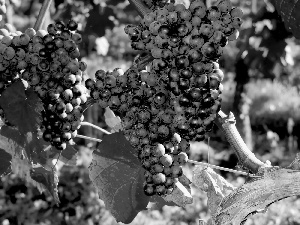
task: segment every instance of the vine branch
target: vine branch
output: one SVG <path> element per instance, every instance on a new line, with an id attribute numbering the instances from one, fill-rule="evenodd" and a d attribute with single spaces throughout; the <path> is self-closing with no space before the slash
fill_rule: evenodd
<path id="1" fill-rule="evenodd" d="M 100 127 L 88 122 L 81 122 L 81 125 L 84 126 L 89 126 L 94 128 L 104 133 L 110 135 L 108 134 L 112 134 L 111 133 Z"/>
<path id="2" fill-rule="evenodd" d="M 89 140 L 101 143 L 103 141 L 100 139 L 94 138 L 82 135 L 79 135 L 79 133 L 76 137 Z"/>
<path id="3" fill-rule="evenodd" d="M 83 107 L 82 108 L 83 112 L 90 107 L 95 103 L 97 102 L 92 98 L 90 97 L 89 96 L 85 104 L 81 106 Z"/>
<path id="4" fill-rule="evenodd" d="M 44 0 L 44 1 L 40 10 L 39 13 L 37 20 L 34 26 L 34 28 L 36 31 L 41 29 L 42 26 L 45 19 L 46 14 L 49 9 L 52 2 L 52 0 Z"/>
<path id="5" fill-rule="evenodd" d="M 259 177 L 261 176 L 256 176 L 252 174 L 247 173 L 242 171 L 239 171 L 231 169 L 218 166 L 209 164 L 209 163 L 200 162 L 191 160 L 188 160 L 188 162 L 193 164 L 206 166 L 212 168 L 216 169 L 230 172 L 243 175 L 251 177 Z"/>
<path id="6" fill-rule="evenodd" d="M 233 114 L 231 113 L 227 116 L 224 112 L 220 111 L 216 120 L 215 121 L 216 125 L 222 130 L 225 135 L 226 138 L 232 147 L 239 160 L 239 164 L 253 173 L 257 173 L 260 168 L 263 167 L 267 166 L 266 164 L 261 161 L 257 158 L 256 157 L 253 152 L 251 152 L 243 140 L 237 129 L 235 125 L 235 119 Z"/>
<path id="7" fill-rule="evenodd" d="M 139 14 L 142 18 L 151 11 L 141 0 L 129 0 L 130 4 L 132 4 L 135 8 Z"/>

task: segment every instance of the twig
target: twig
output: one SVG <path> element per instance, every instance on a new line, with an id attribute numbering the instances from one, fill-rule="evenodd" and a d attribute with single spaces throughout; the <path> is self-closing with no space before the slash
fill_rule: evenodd
<path id="1" fill-rule="evenodd" d="M 103 141 L 100 139 L 89 137 L 82 135 L 77 135 L 76 137 L 89 140 L 95 141 L 100 143 Z"/>
<path id="2" fill-rule="evenodd" d="M 47 151 L 51 149 L 52 146 L 50 145 L 46 147 L 43 151 Z"/>
<path id="3" fill-rule="evenodd" d="M 218 166 L 209 164 L 209 163 L 200 162 L 191 160 L 188 160 L 189 163 L 200 165 L 207 166 L 211 168 L 217 169 L 230 172 L 243 175 L 253 177 L 258 177 L 260 176 L 255 176 L 255 175 L 244 172 L 231 169 Z"/>
<path id="4" fill-rule="evenodd" d="M 131 4 L 135 7 L 137 11 L 140 15 L 142 18 L 148 13 L 152 11 L 140 0 L 129 0 L 130 4 Z"/>
<path id="5" fill-rule="evenodd" d="M 40 10 L 39 13 L 37 20 L 34 26 L 35 31 L 36 30 L 40 30 L 44 21 L 46 14 L 49 9 L 52 2 L 52 0 L 44 0 L 44 1 Z"/>
<path id="6" fill-rule="evenodd" d="M 89 126 L 94 128 L 106 134 L 111 134 L 111 133 L 100 127 L 88 122 L 81 122 L 81 125 L 84 126 Z"/>
<path id="7" fill-rule="evenodd" d="M 262 162 L 258 159 L 256 157 L 249 149 L 243 140 L 238 131 L 235 125 L 235 119 L 232 113 L 230 113 L 228 117 L 224 112 L 220 111 L 217 118 L 215 122 L 218 126 L 223 132 L 225 134 L 226 138 L 232 147 L 239 160 L 240 165 L 245 168 L 249 170 L 253 173 L 257 173 L 260 168 L 268 165 Z"/>
<path id="8" fill-rule="evenodd" d="M 89 97 L 84 105 L 82 105 L 83 112 L 88 108 L 94 104 L 95 103 L 97 102 L 93 99 L 94 98 Z"/>
<path id="9" fill-rule="evenodd" d="M 54 172 L 54 168 L 55 168 L 61 155 L 62 151 L 60 151 L 57 159 L 56 162 L 51 169 L 52 169 L 53 173 Z"/>

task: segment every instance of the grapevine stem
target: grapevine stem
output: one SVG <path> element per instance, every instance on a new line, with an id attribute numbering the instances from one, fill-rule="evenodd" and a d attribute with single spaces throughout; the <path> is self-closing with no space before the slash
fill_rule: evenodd
<path id="1" fill-rule="evenodd" d="M 52 146 L 50 145 L 48 146 L 43 150 L 46 151 L 50 150 Z"/>
<path id="2" fill-rule="evenodd" d="M 142 18 L 148 13 L 152 11 L 140 0 L 129 0 L 129 1 L 136 9 L 139 14 Z"/>
<path id="3" fill-rule="evenodd" d="M 254 173 L 258 172 L 259 168 L 267 166 L 257 158 L 256 157 L 253 152 L 251 152 L 243 140 L 237 129 L 235 125 L 235 120 L 233 114 L 231 113 L 227 116 L 224 112 L 220 111 L 218 114 L 218 118 L 215 121 L 215 122 L 225 135 L 226 138 L 232 147 L 239 160 L 240 165 L 246 168 L 252 172 L 253 173 Z"/>
<path id="4" fill-rule="evenodd" d="M 81 125 L 84 126 L 89 126 L 94 128 L 106 134 L 111 134 L 111 133 L 100 127 L 88 122 L 81 122 Z"/>
<path id="5" fill-rule="evenodd" d="M 88 108 L 91 107 L 95 102 L 96 104 L 96 101 L 90 97 L 89 97 L 86 103 L 82 106 L 83 112 Z"/>
<path id="6" fill-rule="evenodd" d="M 40 30 L 43 24 L 46 14 L 49 9 L 52 2 L 52 0 L 44 0 L 44 1 L 40 10 L 39 13 L 37 20 L 34 26 L 35 31 L 36 30 Z"/>
<path id="7" fill-rule="evenodd" d="M 253 177 L 257 177 L 259 176 L 255 176 L 255 175 L 244 172 L 231 169 L 217 166 L 216 165 L 212 165 L 208 163 L 194 161 L 192 160 L 188 160 L 189 163 L 200 165 L 207 166 L 211 168 L 217 169 L 225 171 L 232 172 L 234 173 L 243 175 Z"/>
<path id="8" fill-rule="evenodd" d="M 76 137 L 89 140 L 95 141 L 100 143 L 103 141 L 100 139 L 89 137 L 82 135 L 77 135 Z"/>

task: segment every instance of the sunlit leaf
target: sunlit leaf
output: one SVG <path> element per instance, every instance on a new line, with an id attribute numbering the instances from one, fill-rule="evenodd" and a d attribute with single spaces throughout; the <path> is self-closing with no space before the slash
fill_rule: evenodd
<path id="1" fill-rule="evenodd" d="M 113 111 L 108 107 L 107 108 L 106 106 L 104 115 L 106 124 L 111 128 L 112 128 L 112 133 L 117 132 L 119 132 L 120 131 L 122 127 L 121 125 L 121 121 L 120 117 L 116 116 L 115 115 Z"/>
<path id="2" fill-rule="evenodd" d="M 175 188 L 171 194 L 166 196 L 167 197 L 162 197 L 168 202 L 173 202 L 177 205 L 181 207 L 185 207 L 188 204 L 192 204 L 193 202 L 193 198 L 190 192 L 188 191 L 186 187 L 181 184 L 182 183 L 178 181 Z"/>
<path id="3" fill-rule="evenodd" d="M 234 187 L 229 183 L 221 176 L 216 173 L 210 168 L 206 168 L 202 166 L 196 166 L 193 172 L 193 184 L 198 187 L 201 191 L 207 192 L 208 200 L 208 207 L 210 211 L 211 214 L 215 214 L 219 205 L 226 195 L 231 191 L 235 190 L 235 187 Z"/>

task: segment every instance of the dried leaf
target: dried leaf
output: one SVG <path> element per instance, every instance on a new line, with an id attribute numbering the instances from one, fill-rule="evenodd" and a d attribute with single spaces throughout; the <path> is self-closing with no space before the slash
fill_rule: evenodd
<path id="1" fill-rule="evenodd" d="M 112 128 L 111 134 L 112 133 L 113 133 L 121 131 L 122 127 L 121 124 L 121 120 L 119 116 L 117 118 L 115 115 L 113 111 L 108 107 L 106 107 L 104 115 L 106 124 L 111 128 Z"/>
<path id="2" fill-rule="evenodd" d="M 206 168 L 202 166 L 196 166 L 193 172 L 193 182 L 197 187 L 203 191 L 207 192 L 208 200 L 208 207 L 212 215 L 216 213 L 217 208 L 223 199 L 228 193 L 228 191 L 233 191 L 235 188 L 229 183 L 221 176 L 216 173 L 210 168 Z"/>
<path id="3" fill-rule="evenodd" d="M 163 208 L 163 206 L 167 205 L 168 206 L 181 206 L 176 203 L 172 201 L 171 200 L 170 202 L 168 197 L 167 199 L 168 201 L 167 201 L 162 197 L 155 195 L 156 196 L 151 196 L 150 200 L 151 204 L 149 208 L 150 209 L 155 210 L 159 210 Z M 192 183 L 184 174 L 179 178 L 179 182 L 185 187 L 187 191 L 191 194 L 191 189 L 190 184 Z"/>
<path id="4" fill-rule="evenodd" d="M 187 189 L 185 186 L 184 186 L 179 182 L 177 182 L 175 188 L 171 194 L 166 196 L 167 197 L 163 197 L 164 200 L 168 202 L 173 202 L 177 205 L 181 207 L 185 207 L 188 204 L 192 204 L 193 202 L 193 198 L 191 194 Z"/>

